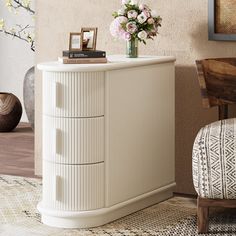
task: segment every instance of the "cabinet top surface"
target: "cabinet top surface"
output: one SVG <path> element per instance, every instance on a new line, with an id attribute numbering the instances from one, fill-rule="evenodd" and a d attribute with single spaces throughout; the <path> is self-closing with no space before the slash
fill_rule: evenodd
<path id="1" fill-rule="evenodd" d="M 104 71 L 115 70 L 125 68 L 135 67 L 149 65 L 167 63 L 176 61 L 175 57 L 171 56 L 140 56 L 137 58 L 128 58 L 124 55 L 113 55 L 111 56 L 107 56 L 108 62 L 109 63 L 99 64 L 63 64 L 57 61 L 42 63 L 38 64 L 37 66 L 39 70 L 47 71 L 62 72 L 72 72 L 93 71 Z"/>

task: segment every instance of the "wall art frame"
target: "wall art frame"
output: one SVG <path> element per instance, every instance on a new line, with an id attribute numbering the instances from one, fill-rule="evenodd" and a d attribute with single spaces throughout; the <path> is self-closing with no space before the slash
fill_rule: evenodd
<path id="1" fill-rule="evenodd" d="M 208 0 L 208 36 L 209 40 L 220 41 L 236 41 L 236 27 L 235 29 L 235 33 L 233 32 L 217 32 L 217 26 L 218 28 L 217 22 L 218 24 L 217 19 L 219 10 L 217 9 L 218 5 L 220 2 L 216 2 L 221 0 Z M 232 7 L 236 9 L 236 5 L 236 1 L 234 2 L 233 2 L 235 5 L 232 4 Z M 225 2 L 223 1 L 221 1 L 221 5 L 222 4 Z M 236 25 L 236 20 L 235 22 L 235 27 Z M 226 28 L 227 30 L 227 27 Z"/>

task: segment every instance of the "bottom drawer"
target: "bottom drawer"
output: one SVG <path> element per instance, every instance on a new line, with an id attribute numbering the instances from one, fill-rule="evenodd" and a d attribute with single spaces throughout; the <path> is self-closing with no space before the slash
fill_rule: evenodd
<path id="1" fill-rule="evenodd" d="M 76 211 L 89 210 L 96 209 L 104 207 L 104 163 L 95 164 L 87 165 L 67 165 L 59 164 L 43 161 L 43 206 L 52 209 L 68 211 Z"/>

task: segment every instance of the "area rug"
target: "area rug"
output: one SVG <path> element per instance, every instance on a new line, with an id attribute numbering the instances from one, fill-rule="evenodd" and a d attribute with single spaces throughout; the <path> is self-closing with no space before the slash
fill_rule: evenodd
<path id="1" fill-rule="evenodd" d="M 196 216 L 196 201 L 192 199 L 180 197 L 176 197 L 142 210 L 100 227 L 88 229 L 70 230 L 55 228 L 44 225 L 40 222 L 40 215 L 37 210 L 36 206 L 41 197 L 42 184 L 40 179 L 36 179 L 20 177 L 1 175 L 0 178 L 0 235 L 5 236 L 40 236 L 44 235 L 53 236 L 75 236 L 79 235 L 86 236 L 92 235 L 105 236 L 156 236 L 170 236 L 174 235 L 183 236 L 192 236 L 197 235 Z M 233 209 L 228 210 L 222 209 L 212 210 L 210 217 L 210 234 L 204 235 L 236 235 L 236 211 Z"/>

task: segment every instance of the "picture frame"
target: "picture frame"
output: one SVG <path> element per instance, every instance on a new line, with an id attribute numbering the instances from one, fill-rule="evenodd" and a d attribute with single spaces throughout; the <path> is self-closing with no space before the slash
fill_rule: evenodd
<path id="1" fill-rule="evenodd" d="M 82 49 L 86 51 L 96 50 L 97 34 L 97 28 L 82 28 L 81 31 L 82 48 Z"/>
<path id="2" fill-rule="evenodd" d="M 70 33 L 69 46 L 69 50 L 72 51 L 82 51 L 82 42 L 81 33 Z"/>
<path id="3" fill-rule="evenodd" d="M 224 11 L 222 10 L 223 17 L 227 17 L 227 21 L 224 21 L 224 25 L 223 23 L 221 26 L 221 22 L 218 22 L 220 18 L 219 13 L 220 9 L 218 9 L 219 5 L 220 4 L 224 4 L 224 1 L 216 0 L 208 0 L 208 36 L 209 40 L 220 41 L 236 41 L 236 28 L 235 29 L 235 33 L 229 30 L 230 26 L 229 27 L 225 27 L 225 32 L 224 30 L 224 26 L 225 22 L 229 22 L 232 26 L 233 23 L 236 26 L 236 18 L 232 19 L 233 22 L 230 22 L 230 19 L 230 15 L 228 15 L 224 16 Z M 230 10 L 231 11 L 236 11 L 236 1 L 232 3 L 231 2 L 227 2 L 227 4 L 232 4 L 232 6 L 227 6 Z M 221 2 L 216 2 L 219 1 Z"/>

